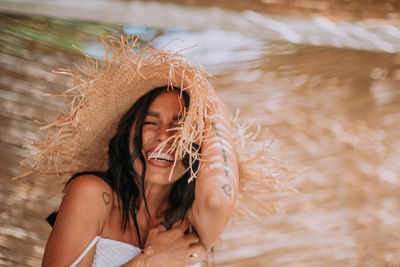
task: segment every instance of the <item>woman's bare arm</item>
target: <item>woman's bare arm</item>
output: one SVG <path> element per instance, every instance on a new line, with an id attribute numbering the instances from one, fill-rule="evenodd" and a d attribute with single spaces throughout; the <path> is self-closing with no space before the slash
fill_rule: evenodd
<path id="1" fill-rule="evenodd" d="M 217 114 L 217 119 L 212 126 L 213 130 L 212 133 L 202 148 L 202 160 L 196 183 L 195 198 L 191 209 L 189 213 L 189 219 L 198 234 L 203 245 L 208 249 L 219 237 L 232 215 L 238 190 L 238 165 L 234 148 L 231 128 L 230 115 L 225 105 L 219 100 Z"/>
<path id="2" fill-rule="evenodd" d="M 96 235 L 100 235 L 112 206 L 112 190 L 106 183 L 99 178 L 93 175 L 84 175 L 76 178 L 68 185 L 59 210 L 56 221 L 47 243 L 43 259 L 42 266 L 69 266 L 76 260 L 90 243 Z M 91 266 L 95 249 L 92 249 L 83 259 L 78 266 Z"/>

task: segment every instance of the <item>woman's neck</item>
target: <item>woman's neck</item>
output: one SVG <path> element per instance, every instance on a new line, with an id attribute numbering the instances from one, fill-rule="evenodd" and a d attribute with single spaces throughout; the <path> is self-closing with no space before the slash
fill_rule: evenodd
<path id="1" fill-rule="evenodd" d="M 164 185 L 153 184 L 149 183 L 145 183 L 145 196 L 149 212 L 150 212 L 151 218 L 156 219 L 163 217 L 165 213 L 169 206 L 169 195 L 173 185 L 172 184 Z M 144 201 L 144 199 L 142 198 L 139 205 L 139 212 L 143 212 L 147 213 Z"/>

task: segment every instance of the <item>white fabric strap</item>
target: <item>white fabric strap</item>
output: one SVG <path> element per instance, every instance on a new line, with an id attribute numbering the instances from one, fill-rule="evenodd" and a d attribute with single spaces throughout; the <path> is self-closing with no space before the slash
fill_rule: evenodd
<path id="1" fill-rule="evenodd" d="M 102 236 L 96 236 L 91 242 L 89 245 L 78 258 L 75 262 L 70 265 L 70 267 L 75 267 L 86 255 L 90 250 L 97 242 L 100 238 Z"/>

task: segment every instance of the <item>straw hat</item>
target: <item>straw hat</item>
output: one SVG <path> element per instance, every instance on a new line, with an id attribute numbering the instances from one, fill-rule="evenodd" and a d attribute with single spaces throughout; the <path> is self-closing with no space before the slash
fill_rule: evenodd
<path id="1" fill-rule="evenodd" d="M 88 66 L 84 69 L 61 71 L 73 77 L 73 87 L 65 92 L 65 98 L 70 111 L 58 115 L 55 121 L 40 128 L 47 131 L 47 137 L 43 140 L 33 140 L 28 147 L 36 153 L 21 163 L 27 170 L 22 176 L 46 176 L 46 183 L 63 184 L 74 173 L 85 171 L 106 171 L 108 167 L 108 143 L 115 134 L 120 119 L 137 100 L 152 89 L 163 86 L 179 88 L 190 94 L 190 105 L 185 117 L 179 124 L 179 128 L 173 136 L 173 147 L 180 159 L 186 153 L 193 153 L 192 144 L 202 144 L 209 133 L 217 103 L 216 95 L 212 86 L 206 78 L 208 74 L 204 69 L 181 54 L 148 47 L 139 50 L 137 44 L 139 36 L 118 38 L 112 37 L 102 41 L 108 50 L 105 60 L 101 62 L 92 59 L 87 55 Z M 255 155 L 246 154 L 243 148 L 257 137 L 258 132 L 246 133 L 247 128 L 234 123 L 235 148 L 238 156 L 240 179 L 240 192 L 236 209 L 240 214 L 254 216 L 273 211 L 276 207 L 270 197 L 270 193 L 288 189 L 280 182 L 292 180 L 295 175 L 271 158 L 265 146 Z"/>

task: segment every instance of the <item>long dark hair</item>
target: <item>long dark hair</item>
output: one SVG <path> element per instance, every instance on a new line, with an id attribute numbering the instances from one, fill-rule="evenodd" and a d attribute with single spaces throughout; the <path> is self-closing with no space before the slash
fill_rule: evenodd
<path id="1" fill-rule="evenodd" d="M 109 168 L 106 173 L 91 172 L 107 182 L 116 193 L 118 198 L 118 202 L 122 215 L 122 227 L 125 231 L 130 224 L 130 217 L 133 221 L 135 226 L 140 247 L 143 247 L 137 220 L 136 211 L 138 207 L 141 195 L 143 198 L 147 212 L 150 217 L 144 189 L 144 181 L 146 169 L 146 162 L 142 152 L 142 126 L 151 104 L 160 94 L 168 90 L 168 87 L 160 87 L 152 90 L 137 100 L 131 108 L 124 114 L 119 123 L 116 134 L 109 143 Z M 195 179 L 189 183 L 190 174 L 190 170 L 187 170 L 181 178 L 174 183 L 169 196 L 169 200 L 170 208 L 166 211 L 165 218 L 165 225 L 168 229 L 176 222 L 183 219 L 194 201 L 195 183 Z M 183 159 L 183 165 L 188 169 L 190 161 L 193 163 L 192 167 L 196 173 L 199 166 L 198 160 L 195 158 L 190 159 L 188 154 Z M 136 173 L 133 167 L 133 163 L 136 159 L 140 160 L 143 166 L 141 174 Z M 182 91 L 182 95 L 186 108 L 188 110 L 190 98 L 186 92 Z M 131 128 L 135 122 L 133 139 L 129 141 Z M 133 143 L 133 153 L 131 154 L 129 150 L 129 144 Z M 70 180 L 82 174 L 80 173 L 73 176 Z M 177 87 L 173 90 L 181 91 Z M 194 146 L 196 150 L 199 147 Z"/>

